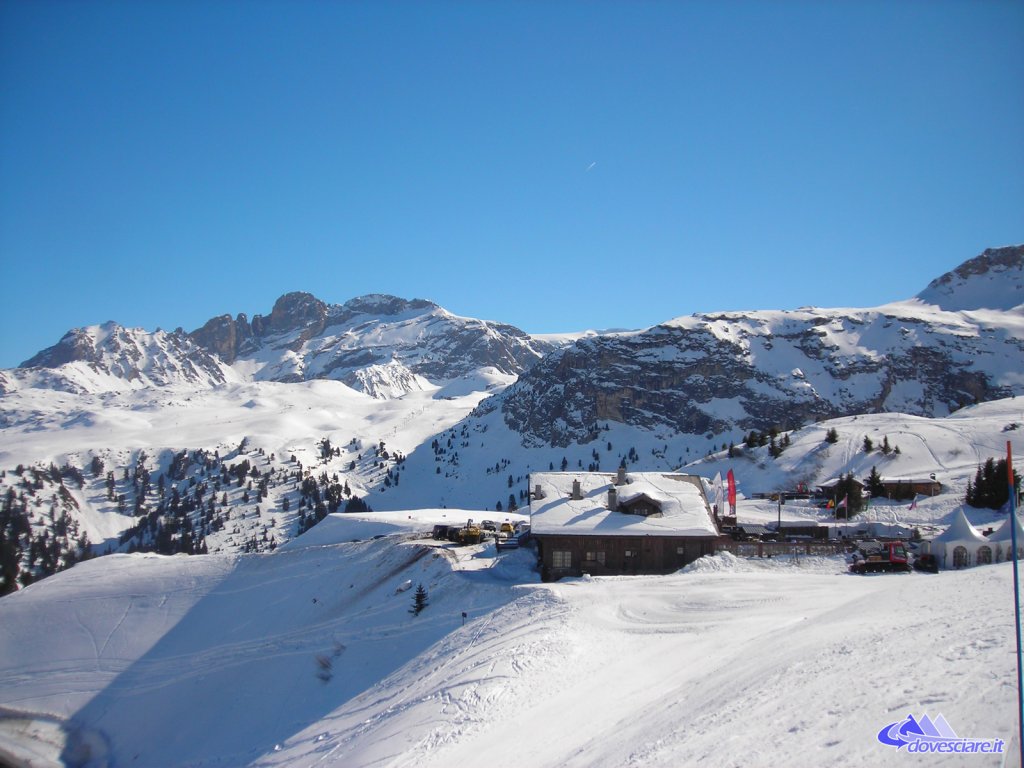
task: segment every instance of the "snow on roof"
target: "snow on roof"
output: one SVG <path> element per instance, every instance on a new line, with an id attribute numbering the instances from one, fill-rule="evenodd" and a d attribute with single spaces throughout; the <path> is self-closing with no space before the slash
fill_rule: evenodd
<path id="1" fill-rule="evenodd" d="M 530 477 L 531 491 L 539 486 L 544 497 L 531 500 L 531 531 L 535 534 L 569 534 L 611 536 L 717 536 L 718 532 L 702 488 L 701 479 L 693 475 L 654 473 L 628 473 L 626 485 L 614 486 L 615 475 L 604 473 L 548 473 L 533 473 Z M 616 490 L 619 504 L 627 504 L 644 496 L 657 503 L 663 515 L 648 517 L 608 510 L 608 492 L 613 486 Z M 574 479 L 580 482 L 581 499 L 570 499 Z"/>
<path id="2" fill-rule="evenodd" d="M 985 543 L 989 541 L 973 527 L 968 520 L 962 508 L 959 508 L 954 515 L 953 521 L 945 532 L 933 538 L 932 542 L 952 543 L 956 542 Z"/>
<path id="3" fill-rule="evenodd" d="M 831 479 L 818 483 L 816 487 L 823 488 L 830 488 L 834 487 L 839 484 L 842 480 L 842 478 L 831 478 Z M 859 480 L 855 478 L 851 481 L 854 483 L 861 486 L 864 484 Z"/>

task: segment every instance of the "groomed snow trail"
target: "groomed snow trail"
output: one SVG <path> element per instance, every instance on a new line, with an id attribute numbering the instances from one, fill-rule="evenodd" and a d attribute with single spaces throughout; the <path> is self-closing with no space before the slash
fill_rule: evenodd
<path id="1" fill-rule="evenodd" d="M 258 765 L 508 767 L 735 766 L 830 766 L 962 764 L 963 756 L 919 756 L 896 751 L 877 742 L 878 730 L 909 715 L 943 714 L 961 736 L 1007 738 L 1015 731 L 1012 613 L 1005 610 L 1010 568 L 1000 565 L 962 573 L 850 576 L 839 558 L 754 563 L 720 555 L 674 576 L 586 579 L 536 587 L 533 594 L 505 607 L 476 627 L 454 634 L 368 692 L 293 739 Z M 1002 758 L 978 755 L 971 765 L 999 766 Z"/>
<path id="2" fill-rule="evenodd" d="M 398 535 L 363 543 L 296 545 L 266 556 L 194 557 L 119 556 L 90 561 L 0 601 L 0 704 L 10 715 L 85 728 L 109 746 L 112 764 L 147 766 L 302 766 L 419 768 L 761 766 L 963 765 L 963 756 L 910 755 L 878 743 L 878 731 L 909 716 L 942 715 L 960 736 L 1010 739 L 1016 729 L 1011 580 L 1008 563 L 934 575 L 848 575 L 842 558 L 743 560 L 722 553 L 664 577 L 610 577 L 537 584 L 527 549 L 493 558 L 493 546 L 446 551 Z M 425 584 L 431 603 L 419 616 L 411 616 L 408 582 Z M 1001 767 L 1000 757 L 977 755 L 969 765 Z"/>

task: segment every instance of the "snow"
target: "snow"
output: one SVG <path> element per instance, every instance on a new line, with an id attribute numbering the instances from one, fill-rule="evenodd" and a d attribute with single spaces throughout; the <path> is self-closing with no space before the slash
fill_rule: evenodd
<path id="1" fill-rule="evenodd" d="M 627 485 L 613 486 L 615 475 L 595 473 L 548 473 L 531 474 L 531 491 L 539 485 L 543 494 L 542 498 L 531 503 L 531 531 L 537 534 L 678 536 L 682 535 L 713 536 L 718 535 L 699 484 L 684 475 L 652 473 L 630 473 Z M 659 504 L 663 515 L 646 517 L 609 510 L 607 504 L 608 492 L 614 486 L 620 505 L 644 496 Z M 570 498 L 573 481 L 580 482 L 581 499 Z"/>
<path id="2" fill-rule="evenodd" d="M 877 742 L 878 730 L 909 715 L 944 718 L 959 735 L 1010 738 L 1015 729 L 1011 568 L 1004 563 L 939 574 L 849 576 L 841 557 L 748 559 L 720 553 L 670 576 L 582 578 L 540 585 L 532 549 L 497 552 L 493 543 L 461 548 L 428 538 L 431 526 L 483 519 L 525 521 L 522 513 L 485 511 L 524 486 L 525 478 L 561 463 L 580 469 L 586 500 L 574 506 L 562 481 L 551 488 L 548 519 L 603 530 L 709 530 L 705 512 L 687 518 L 694 498 L 678 498 L 657 479 L 618 489 L 622 500 L 641 492 L 666 504 L 666 516 L 646 519 L 602 511 L 609 480 L 589 485 L 582 467 L 593 461 L 612 468 L 633 448 L 632 469 L 667 473 L 681 466 L 704 477 L 736 471 L 740 522 L 775 523 L 780 507 L 753 495 L 851 473 L 862 479 L 876 466 L 883 477 L 938 477 L 944 492 L 910 503 L 876 499 L 849 526 L 939 534 L 961 515 L 976 528 L 999 528 L 1007 516 L 963 507 L 965 484 L 985 459 L 1024 451 L 1024 405 L 1012 398 L 929 419 L 897 412 L 922 393 L 915 381 L 894 386 L 883 405 L 893 412 L 837 419 L 796 429 L 779 457 L 748 447 L 732 458 L 717 449 L 730 435 L 687 435 L 604 422 L 590 444 L 526 446 L 486 396 L 509 386 L 516 377 L 486 368 L 443 383 L 407 377 L 408 367 L 386 348 L 412 343 L 447 314 L 430 310 L 370 334 L 385 354 L 357 390 L 337 380 L 282 384 L 251 379 L 298 368 L 313 350 L 271 349 L 222 369 L 222 384 L 184 382 L 152 389 L 76 363 L 62 371 L 0 371 L 0 465 L 13 487 L 15 463 L 86 465 L 96 455 L 120 471 L 144 451 L 163 472 L 173 452 L 203 448 L 229 455 L 243 439 L 268 455 L 293 456 L 312 472 L 339 473 L 380 512 L 332 516 L 271 554 L 192 557 L 117 555 L 89 561 L 0 600 L 0 763 L 92 754 L 92 765 L 426 766 L 761 766 L 926 764 Z M 851 354 L 934 342 L 934 330 L 995 338 L 1024 338 L 1024 312 L 942 308 L 916 300 L 870 310 L 766 312 L 680 318 L 663 326 L 666 333 L 704 328 L 756 356 L 771 348 L 777 365 L 763 391 L 864 398 L 864 377 L 834 378 Z M 73 493 L 92 541 L 113 540 L 132 518 L 112 512 L 96 479 Z M 399 485 L 383 488 L 375 460 L 348 466 L 381 440 L 407 456 Z M 999 385 L 1023 382 L 1019 356 L 989 357 L 977 365 Z M 791 338 L 813 325 L 825 343 L 842 345 L 828 364 L 808 357 Z M 780 510 L 786 521 L 837 525 L 829 512 L 792 500 Z M 145 372 L 158 376 L 164 335 L 138 348 Z M 707 410 L 735 420 L 744 413 L 733 399 L 707 403 Z M 431 604 L 417 617 L 410 613 L 412 594 L 423 583 Z M 900 454 L 864 453 L 863 437 L 900 447 Z M 323 460 L 316 446 L 327 436 L 342 455 Z M 929 756 L 927 764 L 958 765 L 953 757 Z M 266 508 L 277 509 L 282 491 L 274 488 Z M 587 334 L 543 338 L 562 345 Z M 823 441 L 830 427 L 840 434 L 834 446 Z M 971 764 L 1003 765 L 980 755 Z"/>
<path id="3" fill-rule="evenodd" d="M 0 749 L 30 748 L 55 756 L 68 734 L 89 736 L 116 765 L 393 766 L 730 766 L 959 765 L 954 756 L 897 755 L 876 740 L 878 731 L 910 714 L 944 718 L 960 736 L 1011 738 L 1016 728 L 1010 566 L 1002 564 L 934 575 L 850 576 L 841 557 L 742 559 L 726 554 L 705 558 L 670 576 L 582 578 L 540 585 L 528 549 L 495 555 L 492 546 L 457 548 L 401 532 L 372 541 L 350 542 L 363 521 L 335 515 L 312 537 L 269 555 L 185 557 L 115 556 L 79 565 L 0 601 Z M 393 516 L 389 525 L 425 528 L 442 510 Z M 430 605 L 413 617 L 407 582 L 426 586 Z M 1001 766 L 1001 755 L 972 758 L 972 765 Z M 26 742 L 24 722 L 34 723 L 42 738 Z"/>

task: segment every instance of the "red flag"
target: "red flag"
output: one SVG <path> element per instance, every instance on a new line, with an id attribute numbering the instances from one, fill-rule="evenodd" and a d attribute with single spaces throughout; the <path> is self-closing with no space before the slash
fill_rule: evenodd
<path id="1" fill-rule="evenodd" d="M 728 492 L 728 502 L 732 510 L 734 510 L 736 505 L 736 485 L 733 470 L 729 469 L 727 473 Z"/>
<path id="2" fill-rule="evenodd" d="M 836 506 L 837 510 L 839 508 L 845 508 L 847 505 L 848 499 L 848 495 L 846 495 Z"/>

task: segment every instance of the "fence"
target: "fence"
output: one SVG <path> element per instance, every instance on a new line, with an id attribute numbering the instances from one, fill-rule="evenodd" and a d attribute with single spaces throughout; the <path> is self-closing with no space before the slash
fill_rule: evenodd
<path id="1" fill-rule="evenodd" d="M 719 539 L 715 544 L 716 551 L 727 551 L 738 557 L 771 557 L 789 555 L 826 555 L 843 554 L 846 550 L 846 545 L 841 542 L 815 541 L 787 542 L 769 542 L 755 541 L 745 542 L 728 539 Z"/>

